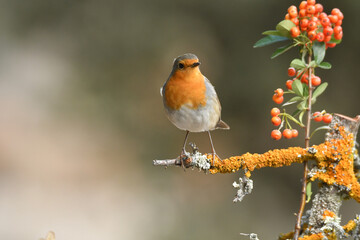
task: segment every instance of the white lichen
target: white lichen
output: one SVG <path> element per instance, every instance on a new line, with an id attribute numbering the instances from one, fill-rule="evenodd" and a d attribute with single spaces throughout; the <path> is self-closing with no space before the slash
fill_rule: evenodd
<path id="1" fill-rule="evenodd" d="M 249 239 L 252 240 L 259 240 L 259 237 L 258 239 L 257 234 L 253 233 L 248 234 L 244 233 L 240 233 L 240 235 L 245 236 L 249 236 Z"/>
<path id="2" fill-rule="evenodd" d="M 206 155 L 199 153 L 201 152 L 196 152 L 191 156 L 192 158 L 192 162 L 193 166 L 200 169 L 205 171 L 209 170 L 211 166 L 210 161 L 207 157 Z"/>
<path id="3" fill-rule="evenodd" d="M 233 187 L 236 188 L 238 188 L 237 193 L 234 199 L 233 198 L 233 202 L 241 202 L 245 196 L 251 193 L 253 188 L 253 181 L 245 176 L 243 178 L 239 178 L 239 183 L 235 182 L 233 183 Z"/>

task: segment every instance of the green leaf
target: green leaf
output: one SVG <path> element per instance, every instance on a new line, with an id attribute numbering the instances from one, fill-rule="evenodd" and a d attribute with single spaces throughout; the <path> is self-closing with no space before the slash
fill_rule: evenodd
<path id="1" fill-rule="evenodd" d="M 323 83 L 316 88 L 313 93 L 312 98 L 312 99 L 316 98 L 315 99 L 319 96 L 324 92 L 328 85 L 328 84 L 329 83 L 325 82 Z"/>
<path id="2" fill-rule="evenodd" d="M 302 125 L 302 121 L 305 111 L 306 110 L 302 110 L 299 115 L 299 120 Z M 299 109 L 299 111 L 300 111 L 300 110 Z"/>
<path id="3" fill-rule="evenodd" d="M 332 65 L 328 62 L 323 62 L 319 64 L 318 67 L 322 68 L 323 69 L 331 69 Z"/>
<path id="4" fill-rule="evenodd" d="M 315 61 L 318 65 L 322 62 L 325 56 L 326 48 L 325 49 L 325 44 L 326 43 L 322 42 L 315 41 L 313 45 L 313 49 Z"/>
<path id="5" fill-rule="evenodd" d="M 299 96 L 303 96 L 303 87 L 300 80 L 296 79 L 292 84 L 292 89 L 295 93 L 296 94 Z"/>
<path id="6" fill-rule="evenodd" d="M 307 195 L 306 203 L 308 203 L 311 199 L 312 192 L 311 187 L 311 183 L 313 182 L 308 182 L 306 186 L 306 197 Z"/>
<path id="7" fill-rule="evenodd" d="M 301 60 L 299 59 L 294 59 L 290 64 L 290 66 L 295 68 L 296 69 L 302 69 L 306 67 L 305 63 Z"/>
<path id="8" fill-rule="evenodd" d="M 286 113 L 286 117 L 297 124 L 301 126 L 303 126 L 303 124 L 299 122 L 299 121 L 289 114 Z"/>
<path id="9" fill-rule="evenodd" d="M 253 47 L 255 48 L 262 47 L 278 42 L 282 41 L 289 40 L 289 39 L 285 37 L 272 35 L 269 35 L 264 37 L 255 43 Z"/>
<path id="10" fill-rule="evenodd" d="M 299 96 L 296 96 L 292 98 L 288 101 L 282 105 L 283 107 L 289 105 L 290 105 L 302 100 L 303 98 Z"/>
<path id="11" fill-rule="evenodd" d="M 292 21 L 288 20 L 284 20 L 282 21 L 276 26 L 276 30 L 280 33 L 280 35 L 284 37 L 291 38 L 290 32 L 291 28 L 296 26 Z"/>
<path id="12" fill-rule="evenodd" d="M 281 36 L 280 32 L 279 32 L 276 30 L 269 30 L 264 32 L 261 34 L 266 35 L 270 35 Z"/>
<path id="13" fill-rule="evenodd" d="M 283 107 L 288 106 L 293 104 L 298 102 L 296 101 L 288 101 L 281 106 Z"/>
<path id="14" fill-rule="evenodd" d="M 297 105 L 297 108 L 300 110 L 305 110 L 306 109 L 306 105 L 307 105 L 306 99 L 304 100 Z"/>
<path id="15" fill-rule="evenodd" d="M 303 90 L 303 96 L 306 97 L 309 95 L 309 89 L 307 84 L 303 83 L 302 82 Z"/>
<path id="16" fill-rule="evenodd" d="M 301 112 L 299 111 L 301 110 L 296 109 L 291 115 L 294 117 Z"/>
<path id="17" fill-rule="evenodd" d="M 284 53 L 294 47 L 294 45 L 292 44 L 288 44 L 290 45 L 284 46 L 279 48 L 272 54 L 271 59 L 273 59 L 278 56 Z"/>
<path id="18" fill-rule="evenodd" d="M 314 133 L 320 130 L 330 130 L 331 128 L 330 127 L 326 125 L 327 126 L 322 126 L 315 129 L 311 134 L 310 139 L 314 134 Z"/>
<path id="19" fill-rule="evenodd" d="M 332 36 L 331 40 L 327 43 L 333 43 L 340 44 L 342 40 L 343 39 L 339 39 L 339 40 L 334 38 L 334 36 Z"/>

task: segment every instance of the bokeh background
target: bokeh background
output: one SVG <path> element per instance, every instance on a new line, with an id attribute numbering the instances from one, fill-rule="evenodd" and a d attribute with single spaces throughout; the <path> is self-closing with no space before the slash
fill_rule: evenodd
<path id="1" fill-rule="evenodd" d="M 231 203 L 236 191 L 231 185 L 241 174 L 213 175 L 175 168 L 152 167 L 152 159 L 175 158 L 180 151 L 185 133 L 177 129 L 166 119 L 159 90 L 170 73 L 173 58 L 188 51 L 197 54 L 202 63 L 201 70 L 215 84 L 223 109 L 222 117 L 231 127 L 230 131 L 214 131 L 213 138 L 218 154 L 223 157 L 251 152 L 261 153 L 271 149 L 298 145 L 303 146 L 303 132 L 297 139 L 275 142 L 268 137 L 272 128 L 268 111 L 274 106 L 271 100 L 274 88 L 285 87 L 289 62 L 298 55 L 294 50 L 274 60 L 269 60 L 275 46 L 258 49 L 252 47 L 265 30 L 272 29 L 283 18 L 289 5 L 299 5 L 300 1 L 235 0 L 215 1 L 169 1 L 165 0 L 139 1 L 110 0 L 106 1 L 1 0 L 0 8 L 0 239 L 38 239 L 53 229 L 58 239 L 116 240 L 121 239 L 249 239 L 238 234 L 256 232 L 261 239 L 276 239 L 279 233 L 291 231 L 295 222 L 294 212 L 298 212 L 302 164 L 280 169 L 265 169 L 253 172 L 255 190 L 239 204 Z M 326 60 L 333 64 L 333 70 L 318 70 L 318 75 L 330 84 L 326 93 L 318 99 L 314 109 L 354 116 L 360 113 L 359 52 L 360 1 L 328 1 L 323 1 L 326 13 L 338 6 L 345 14 L 343 43 L 327 53 Z M 343 220 L 347 221 L 360 211 L 360 205 L 349 199 L 342 207 Z M 207 134 L 190 134 L 190 141 L 196 142 L 202 152 L 210 152 Z M 323 133 L 318 133 L 311 142 L 315 144 L 323 141 Z"/>

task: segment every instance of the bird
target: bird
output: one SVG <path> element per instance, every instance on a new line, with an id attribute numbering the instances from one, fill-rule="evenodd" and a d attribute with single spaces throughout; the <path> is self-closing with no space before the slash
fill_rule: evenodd
<path id="1" fill-rule="evenodd" d="M 186 133 L 180 156 L 181 164 L 184 168 L 183 158 L 181 157 L 186 153 L 185 149 L 188 137 L 190 132 L 207 132 L 209 137 L 212 151 L 212 162 L 214 165 L 215 155 L 221 160 L 216 153 L 213 143 L 210 131 L 217 129 L 230 129 L 228 124 L 221 120 L 221 105 L 214 87 L 206 77 L 200 72 L 200 62 L 198 57 L 194 54 L 190 53 L 186 53 L 174 59 L 172 70 L 160 91 L 163 101 L 166 117 L 178 128 L 187 132 Z"/>

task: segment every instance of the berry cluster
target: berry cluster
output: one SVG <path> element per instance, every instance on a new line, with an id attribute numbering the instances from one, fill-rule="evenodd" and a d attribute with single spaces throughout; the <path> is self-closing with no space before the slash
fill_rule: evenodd
<path id="1" fill-rule="evenodd" d="M 291 127 L 288 122 L 286 118 L 286 114 L 285 113 L 281 113 L 279 109 L 277 108 L 273 108 L 270 113 L 272 117 L 271 120 L 271 121 L 274 126 L 278 126 L 284 122 L 280 117 L 281 116 L 283 116 L 283 120 L 285 117 L 285 122 L 289 127 L 290 128 L 285 128 L 282 133 L 278 129 L 271 132 L 271 137 L 276 140 L 282 139 L 280 138 L 283 136 L 285 137 L 283 138 L 289 139 L 294 138 L 298 136 L 298 131 L 295 129 L 291 129 Z"/>
<path id="2" fill-rule="evenodd" d="M 319 122 L 323 121 L 324 123 L 329 124 L 332 120 L 332 115 L 328 113 L 319 112 L 315 112 L 312 117 L 314 121 Z"/>
<path id="3" fill-rule="evenodd" d="M 299 6 L 299 12 L 296 6 L 293 5 L 288 8 L 288 12 L 285 17 L 286 20 L 291 20 L 296 26 L 290 29 L 290 33 L 293 38 L 300 36 L 307 36 L 310 41 L 326 42 L 326 47 L 332 48 L 336 46 L 336 43 L 332 41 L 332 37 L 337 40 L 341 40 L 343 36 L 343 32 L 341 27 L 344 16 L 342 12 L 337 8 L 332 9 L 331 15 L 327 15 L 323 10 L 323 6 L 314 0 L 309 0 L 305 1 L 302 1 Z"/>
<path id="4" fill-rule="evenodd" d="M 288 76 L 293 78 L 286 81 L 286 87 L 288 90 L 292 90 L 292 84 L 294 80 L 299 79 L 301 82 L 306 84 L 307 86 L 309 83 L 309 71 L 307 70 L 305 71 L 304 69 L 296 71 L 297 70 L 293 67 L 289 67 L 288 70 Z M 316 87 L 320 85 L 321 83 L 322 82 L 320 77 L 313 74 L 311 74 L 311 85 L 314 87 Z"/>

